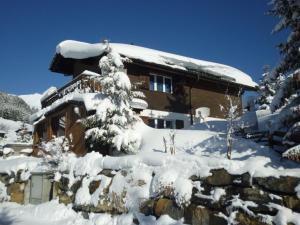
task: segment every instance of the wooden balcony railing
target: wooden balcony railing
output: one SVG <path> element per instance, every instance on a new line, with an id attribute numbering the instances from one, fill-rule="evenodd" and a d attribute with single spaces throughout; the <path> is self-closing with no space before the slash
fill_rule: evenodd
<path id="1" fill-rule="evenodd" d="M 100 90 L 100 86 L 99 82 L 96 81 L 95 76 L 97 75 L 89 75 L 82 73 L 76 77 L 71 81 L 59 89 L 54 93 L 50 95 L 45 99 L 41 102 L 42 108 L 44 108 L 50 105 L 58 99 L 59 99 L 70 93 L 74 92 L 76 89 L 76 92 L 83 93 L 90 93 L 99 92 Z"/>

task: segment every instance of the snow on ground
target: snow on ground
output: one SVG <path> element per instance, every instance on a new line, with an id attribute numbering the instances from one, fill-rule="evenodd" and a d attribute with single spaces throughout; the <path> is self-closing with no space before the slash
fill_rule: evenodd
<path id="1" fill-rule="evenodd" d="M 165 153 L 163 138 L 164 136 L 168 143 L 170 130 L 166 129 L 153 129 L 141 123 L 137 126 L 137 132 L 140 132 L 143 138 L 141 148 L 139 153 L 135 155 L 109 156 L 104 157 L 100 154 L 96 152 L 92 152 L 83 157 L 69 156 L 63 159 L 59 169 L 63 173 L 68 172 L 68 176 L 70 181 L 69 185 L 76 181 L 76 177 L 80 176 L 89 175 L 89 180 L 86 180 L 85 186 L 87 187 L 90 181 L 94 179 L 103 180 L 96 175 L 103 169 L 110 169 L 117 171 L 109 191 L 119 194 L 126 189 L 126 207 L 134 212 L 142 201 L 158 194 L 167 187 L 171 187 L 174 191 L 175 195 L 175 199 L 178 205 L 185 205 L 189 204 L 194 183 L 189 178 L 193 175 L 204 177 L 209 176 L 211 169 L 223 168 L 232 174 L 240 174 L 248 172 L 253 176 L 260 176 L 258 177 L 287 175 L 300 177 L 300 165 L 294 162 L 286 160 L 282 161 L 280 155 L 266 147 L 258 144 L 252 141 L 237 137 L 234 138 L 231 160 L 227 159 L 226 154 L 226 137 L 224 130 L 226 127 L 226 122 L 221 120 L 216 121 L 208 121 L 206 125 L 210 127 L 209 129 L 204 125 L 193 126 L 191 130 L 175 130 L 175 143 L 176 151 L 175 155 L 171 155 L 170 152 Z M 84 198 L 78 200 L 87 204 L 93 202 L 91 197 L 87 192 L 88 189 L 83 187 Z M 210 198 L 217 199 L 225 193 L 222 189 L 212 191 Z M 128 176 L 123 177 L 120 170 L 127 169 Z M 135 185 L 142 180 L 145 184 L 141 186 Z"/>
<path id="2" fill-rule="evenodd" d="M 12 173 L 16 174 L 18 171 L 22 170 L 31 171 L 35 171 L 35 170 L 39 171 L 43 170 L 47 170 L 48 167 L 44 165 L 43 165 L 42 161 L 43 162 L 41 158 L 32 157 L 22 156 L 10 156 L 10 157 L 3 159 L 4 158 L 0 158 L 0 173 L 12 174 Z"/>
<path id="3" fill-rule="evenodd" d="M 52 201 L 38 205 L 27 205 L 25 206 L 14 203 L 8 202 L 0 204 L 0 224 L 3 225 L 72 225 L 134 225 L 133 220 L 133 214 L 126 214 L 115 216 L 108 214 L 95 214 L 91 213 L 88 219 L 85 219 L 80 213 L 76 213 L 72 208 L 71 205 L 67 206 L 60 204 L 56 200 L 52 200 Z M 184 224 L 180 221 L 176 221 L 165 215 L 156 220 L 156 218 L 152 216 L 144 216 L 139 214 L 138 217 L 139 224 L 144 225 L 180 225 Z"/>
<path id="4" fill-rule="evenodd" d="M 226 120 L 210 120 L 205 124 L 199 124 L 192 127 L 188 130 L 175 130 L 175 143 L 176 151 L 175 156 L 165 152 L 163 136 L 169 145 L 169 135 L 171 131 L 167 129 L 153 129 L 140 122 L 135 129 L 143 136 L 140 152 L 135 155 L 103 156 L 96 152 L 89 153 L 83 157 L 77 157 L 73 154 L 65 155 L 58 170 L 62 172 L 69 172 L 70 186 L 78 177 L 87 175 L 80 190 L 81 196 L 77 192 L 76 199 L 77 204 L 92 204 L 98 200 L 96 195 L 90 195 L 87 187 L 92 180 L 100 180 L 102 184 L 96 192 L 100 194 L 112 178 L 97 174 L 103 169 L 114 169 L 116 174 L 110 187 L 110 194 L 117 193 L 121 194 L 123 190 L 127 191 L 125 199 L 126 207 L 132 212 L 136 212 L 141 202 L 146 199 L 157 194 L 166 187 L 173 187 L 176 201 L 179 205 L 189 204 L 192 188 L 197 187 L 201 193 L 201 185 L 194 183 L 188 178 L 192 175 L 197 175 L 202 177 L 209 176 L 211 169 L 224 168 L 234 175 L 248 172 L 253 176 L 274 176 L 287 175 L 300 177 L 300 165 L 288 160 L 281 160 L 280 155 L 266 147 L 246 139 L 238 137 L 234 138 L 231 161 L 226 158 Z M 29 224 L 55 224 L 132 224 L 132 214 L 127 214 L 114 217 L 107 214 L 90 214 L 90 219 L 85 219 L 66 206 L 61 205 L 53 201 L 36 206 L 22 206 L 12 203 L 5 203 L 0 206 L 0 224 L 16 224 L 20 225 Z M 41 159 L 22 156 L 15 156 L 0 160 L 0 172 L 10 173 L 26 169 L 30 171 L 46 170 L 44 163 Z M 140 220 L 140 224 L 182 224 L 182 221 L 175 221 L 165 216 L 157 220 L 153 217 L 146 217 L 142 215 L 134 215 Z M 282 208 L 282 214 L 270 219 L 277 221 L 284 221 L 288 219 L 296 220 L 300 215 L 289 212 Z M 223 189 L 216 189 L 206 197 L 216 200 L 225 193 Z M 127 177 L 122 176 L 120 169 L 127 169 Z M 237 202 L 237 206 L 246 207 L 248 203 L 242 202 Z M 135 185 L 142 181 L 144 185 Z M 51 216 L 45 212 L 51 212 Z"/>
<path id="5" fill-rule="evenodd" d="M 186 70 L 203 71 L 218 77 L 222 79 L 227 79 L 232 81 L 246 86 L 253 87 L 258 85 L 252 80 L 250 76 L 239 70 L 235 68 L 225 65 L 191 58 L 169 53 L 147 48 L 132 45 L 116 43 L 110 43 L 109 45 L 113 50 L 121 55 L 131 59 L 136 59 L 151 63 L 152 63 L 169 67 L 182 70 Z M 56 52 L 67 58 L 81 59 L 98 56 L 103 54 L 107 47 L 107 43 L 102 43 L 92 44 L 76 41 L 71 40 L 67 40 L 58 44 L 56 48 Z"/>
<path id="6" fill-rule="evenodd" d="M 40 102 L 42 95 L 38 93 L 33 93 L 35 94 L 29 94 L 19 95 L 19 97 L 23 99 L 31 108 L 40 109 L 41 109 L 41 100 Z"/>

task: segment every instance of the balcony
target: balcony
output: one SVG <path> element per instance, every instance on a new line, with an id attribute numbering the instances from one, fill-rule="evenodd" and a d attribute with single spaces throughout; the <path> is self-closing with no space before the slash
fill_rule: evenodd
<path id="1" fill-rule="evenodd" d="M 92 93 L 99 92 L 100 90 L 100 85 L 95 78 L 100 75 L 98 74 L 93 72 L 87 71 L 83 72 L 68 83 L 56 91 L 45 98 L 41 100 L 42 109 L 43 108 L 44 108 L 52 104 L 52 103 L 68 94 L 74 92 L 75 90 L 80 93 Z"/>

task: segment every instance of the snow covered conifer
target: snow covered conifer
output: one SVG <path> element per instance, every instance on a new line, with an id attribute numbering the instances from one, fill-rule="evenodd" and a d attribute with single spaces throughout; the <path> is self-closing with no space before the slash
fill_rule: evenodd
<path id="1" fill-rule="evenodd" d="M 27 143 L 32 141 L 32 136 L 30 132 L 29 132 L 27 127 L 25 123 L 26 122 L 23 122 L 20 128 L 17 132 L 17 141 L 22 142 L 23 142 Z"/>
<path id="2" fill-rule="evenodd" d="M 259 95 L 256 100 L 255 102 L 256 104 L 256 108 L 260 110 L 263 109 L 269 109 L 270 107 L 270 105 L 276 92 L 275 90 L 276 82 L 271 73 L 270 70 L 269 66 L 264 66 L 263 70 L 262 79 L 260 80 L 259 89 Z"/>
<path id="3" fill-rule="evenodd" d="M 120 55 L 112 50 L 107 43 L 107 55 L 101 58 L 99 64 L 101 71 L 101 77 L 98 79 L 101 86 L 101 92 L 104 96 L 103 100 L 99 105 L 97 109 L 96 114 L 90 117 L 86 121 L 86 125 L 87 129 L 86 134 L 86 139 L 90 149 L 104 149 L 108 151 L 114 150 L 129 153 L 134 153 L 137 151 L 140 144 L 140 136 L 134 132 L 133 127 L 134 123 L 139 119 L 132 110 L 130 104 L 134 96 L 134 93 L 131 89 L 131 83 L 124 69 L 124 66 Z"/>
<path id="4" fill-rule="evenodd" d="M 276 16 L 280 18 L 280 20 L 273 30 L 273 32 L 279 32 L 285 30 L 289 30 L 289 35 L 286 41 L 281 43 L 278 45 L 280 52 L 282 56 L 282 60 L 280 64 L 276 67 L 277 74 L 282 73 L 286 74 L 295 70 L 300 67 L 300 54 L 299 50 L 300 46 L 300 0 L 274 0 L 270 3 L 272 3 L 272 7 L 269 11 L 270 14 Z"/>

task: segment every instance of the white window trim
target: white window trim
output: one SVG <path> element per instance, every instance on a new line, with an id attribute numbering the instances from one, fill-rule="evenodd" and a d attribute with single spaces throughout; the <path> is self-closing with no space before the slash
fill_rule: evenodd
<path id="1" fill-rule="evenodd" d="M 150 72 L 150 76 L 153 76 L 154 80 L 154 90 L 151 91 L 158 91 L 157 88 L 157 76 L 159 76 L 163 78 L 163 91 L 161 92 L 168 93 L 172 94 L 173 92 L 173 82 L 172 77 L 168 76 L 162 75 L 151 73 Z M 170 79 L 171 83 L 170 92 L 166 92 L 165 81 L 166 77 L 168 79 Z M 150 85 L 149 83 L 149 87 L 150 89 Z"/>

